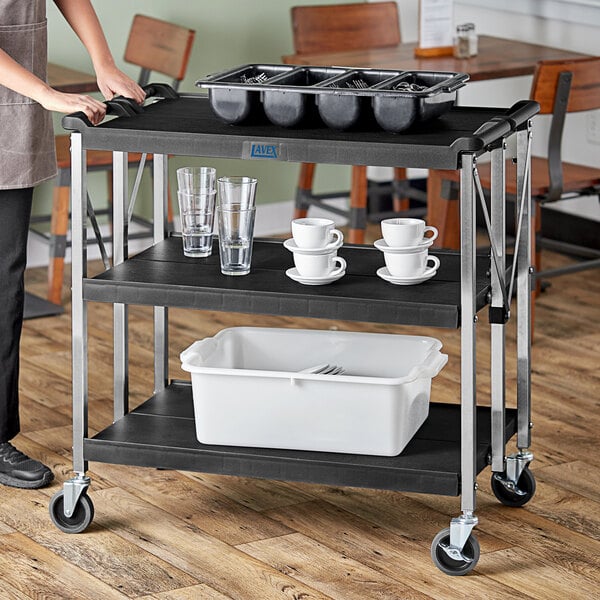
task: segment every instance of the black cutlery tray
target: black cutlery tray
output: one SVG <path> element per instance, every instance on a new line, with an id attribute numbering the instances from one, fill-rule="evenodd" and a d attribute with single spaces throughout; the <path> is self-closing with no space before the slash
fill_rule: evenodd
<path id="1" fill-rule="evenodd" d="M 285 127 L 314 126 L 316 116 L 331 129 L 345 130 L 353 128 L 378 127 L 390 132 L 399 133 L 418 123 L 440 116 L 455 104 L 458 89 L 464 86 L 469 77 L 468 74 L 427 71 L 409 71 L 265 64 L 248 64 L 208 76 L 195 82 L 197 86 L 208 89 L 210 104 L 216 115 L 229 124 L 248 123 L 266 118 L 274 124 Z"/>

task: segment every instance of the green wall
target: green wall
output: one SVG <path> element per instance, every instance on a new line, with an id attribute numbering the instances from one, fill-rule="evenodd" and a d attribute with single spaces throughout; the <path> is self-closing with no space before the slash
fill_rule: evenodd
<path id="1" fill-rule="evenodd" d="M 205 75 L 245 63 L 280 63 L 282 55 L 293 53 L 291 30 L 290 6 L 304 4 L 325 4 L 331 1 L 305 0 L 221 0 L 217 2 L 200 0 L 96 0 L 94 4 L 117 65 L 136 80 L 140 70 L 125 63 L 123 57 L 129 30 L 134 15 L 140 13 L 196 29 L 196 36 L 186 78 L 180 87 L 180 91 L 199 91 L 193 83 Z M 264 203 L 289 200 L 294 197 L 298 166 L 292 163 L 267 163 L 259 161 L 239 161 L 173 157 L 170 162 L 170 181 L 173 190 L 176 186 L 175 170 L 178 166 L 192 164 L 210 164 L 216 167 L 219 174 L 240 174 L 257 176 L 259 180 L 258 203 Z M 48 2 L 49 61 L 92 72 L 91 62 L 84 48 L 64 20 L 53 3 Z M 317 169 L 316 188 L 321 191 L 349 189 L 349 168 L 344 166 L 324 166 Z M 89 187 L 95 204 L 102 205 L 101 199 L 106 197 L 106 177 L 100 174 L 92 174 L 89 178 Z M 52 184 L 44 184 L 37 193 L 36 211 L 41 212 L 40 206 L 47 208 L 50 204 Z M 150 204 L 150 181 L 147 175 L 140 191 L 139 206 L 147 214 Z M 55 115 L 56 128 L 60 131 L 60 115 Z M 130 186 L 133 182 L 134 172 L 130 172 Z M 165 80 L 154 76 L 155 81 Z"/>

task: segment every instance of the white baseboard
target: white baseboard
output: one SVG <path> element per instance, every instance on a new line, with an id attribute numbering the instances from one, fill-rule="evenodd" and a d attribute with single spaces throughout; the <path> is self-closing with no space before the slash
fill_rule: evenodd
<path id="1" fill-rule="evenodd" d="M 293 217 L 294 205 L 293 201 L 286 201 L 282 202 L 272 203 L 258 206 L 257 211 L 255 229 L 255 235 L 258 237 L 263 237 L 282 234 L 291 231 L 291 221 Z M 310 212 L 310 216 L 331 218 L 336 224 L 336 226 L 343 226 L 347 224 L 347 219 L 339 215 L 333 214 L 318 207 L 311 207 Z M 348 197 L 342 197 L 329 200 L 326 202 L 333 207 L 344 210 L 348 207 Z"/>
<path id="2" fill-rule="evenodd" d="M 295 203 L 291 200 L 261 205 L 257 207 L 255 230 L 255 237 L 266 237 L 283 234 L 289 231 Z M 48 266 L 49 258 L 48 244 L 34 234 L 30 234 L 28 242 L 28 268 Z M 348 220 L 313 206 L 310 211 L 311 216 L 325 216 L 334 220 L 337 226 L 344 226 Z M 129 250 L 131 254 L 139 253 L 151 245 L 151 238 L 131 240 L 129 244 Z M 91 243 L 88 247 L 88 260 L 97 260 L 101 258 L 98 247 Z M 340 198 L 327 201 L 331 205 L 341 209 L 347 208 L 348 198 Z M 129 229 L 132 233 L 140 230 L 140 226 L 133 223 Z M 66 262 L 71 262 L 71 253 L 69 247 L 65 258 Z M 108 231 L 108 225 L 100 227 L 104 236 Z M 178 231 L 179 219 L 176 215 L 174 226 Z M 111 245 L 107 244 L 107 251 L 110 257 L 112 251 Z M 91 228 L 88 233 L 88 238 L 93 238 L 93 233 Z"/>

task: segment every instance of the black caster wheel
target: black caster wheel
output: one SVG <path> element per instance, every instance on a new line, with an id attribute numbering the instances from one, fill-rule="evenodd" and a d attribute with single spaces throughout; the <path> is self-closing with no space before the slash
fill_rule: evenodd
<path id="1" fill-rule="evenodd" d="M 54 495 L 51 500 L 49 506 L 49 512 L 52 521 L 58 529 L 64 532 L 73 534 L 83 532 L 89 525 L 93 519 L 94 513 L 94 509 L 92 501 L 86 493 L 82 493 L 78 501 L 72 516 L 68 518 L 64 513 L 64 492 L 61 490 Z"/>
<path id="2" fill-rule="evenodd" d="M 434 563 L 441 571 L 450 576 L 458 576 L 468 574 L 476 565 L 480 556 L 480 547 L 476 538 L 471 534 L 467 540 L 463 548 L 462 553 L 468 560 L 457 560 L 450 557 L 443 548 L 450 545 L 450 528 L 446 528 L 438 533 L 432 542 L 431 549 L 431 556 Z"/>
<path id="3" fill-rule="evenodd" d="M 491 483 L 492 490 L 497 499 L 504 505 L 512 507 L 520 507 L 524 505 L 534 496 L 536 488 L 536 484 L 534 476 L 527 466 L 521 474 L 516 486 L 521 493 L 507 489 L 498 478 L 498 474 L 492 474 Z"/>

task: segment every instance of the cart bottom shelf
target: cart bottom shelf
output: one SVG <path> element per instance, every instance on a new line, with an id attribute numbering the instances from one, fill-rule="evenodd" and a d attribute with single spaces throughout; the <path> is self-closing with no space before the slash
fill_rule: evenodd
<path id="1" fill-rule="evenodd" d="M 93 437 L 84 440 L 84 456 L 86 460 L 148 467 L 154 467 L 249 477 L 425 493 L 455 496 L 460 494 L 460 405 L 431 403 L 428 418 L 399 457 L 387 457 L 303 451 L 207 445 L 199 443 L 196 438 L 191 385 L 184 382 L 174 382 L 130 413 Z M 477 473 L 486 468 L 491 450 L 490 408 L 477 406 L 477 434 L 476 457 Z M 517 431 L 516 409 L 507 409 L 505 421 L 505 441 L 509 440 Z"/>

